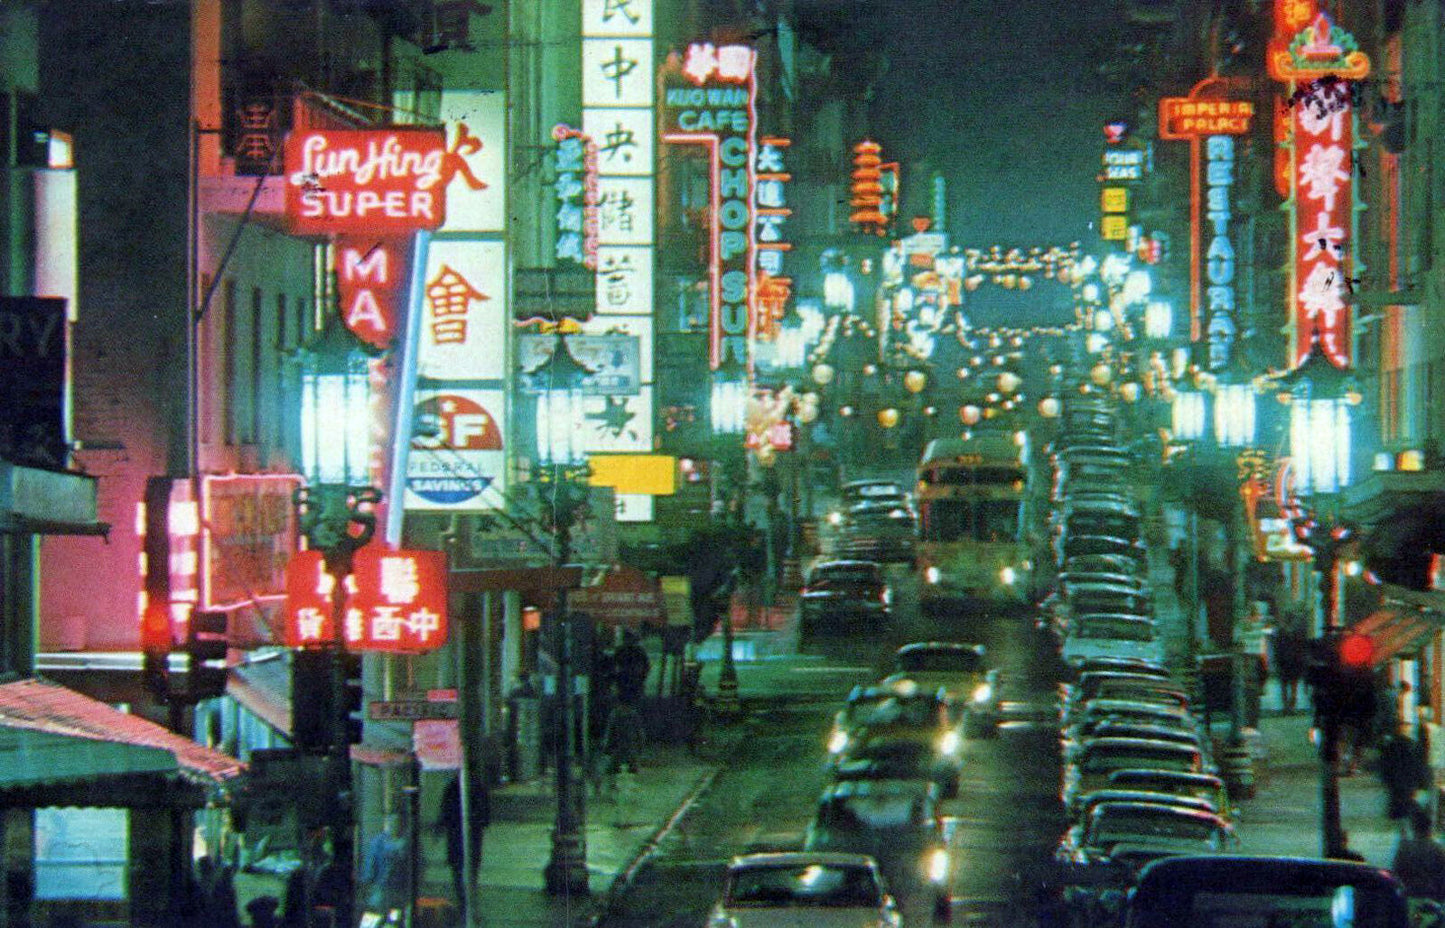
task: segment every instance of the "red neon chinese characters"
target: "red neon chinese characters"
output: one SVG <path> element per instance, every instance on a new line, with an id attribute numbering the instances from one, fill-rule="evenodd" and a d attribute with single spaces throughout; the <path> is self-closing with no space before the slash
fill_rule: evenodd
<path id="1" fill-rule="evenodd" d="M 1350 365 L 1350 310 L 1344 259 L 1353 203 L 1352 174 L 1352 112 L 1348 97 L 1330 99 L 1329 103 L 1304 99 L 1293 106 L 1293 159 L 1292 174 L 1296 215 L 1295 270 L 1291 298 L 1295 332 L 1293 363 L 1297 365 L 1309 353 L 1312 339 L 1318 334 L 1323 352 L 1340 368 Z"/>
<path id="2" fill-rule="evenodd" d="M 374 545 L 363 548 L 354 555 L 352 572 L 347 578 L 341 641 L 348 650 L 420 654 L 444 645 L 448 635 L 446 558 L 442 552 L 390 550 Z M 315 647 L 336 644 L 332 596 L 335 583 L 318 551 L 306 551 L 294 556 L 288 568 L 288 589 L 284 641 L 290 647 Z"/>

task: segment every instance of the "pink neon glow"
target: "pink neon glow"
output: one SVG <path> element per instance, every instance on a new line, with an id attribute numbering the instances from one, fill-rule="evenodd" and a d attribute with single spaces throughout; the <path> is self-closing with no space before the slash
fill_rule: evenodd
<path id="1" fill-rule="evenodd" d="M 673 144 L 702 144 L 709 148 L 710 191 L 709 276 L 710 310 L 709 343 L 709 368 L 716 371 L 721 362 L 720 215 L 720 171 L 719 138 L 716 133 L 664 133 L 663 141 Z"/>

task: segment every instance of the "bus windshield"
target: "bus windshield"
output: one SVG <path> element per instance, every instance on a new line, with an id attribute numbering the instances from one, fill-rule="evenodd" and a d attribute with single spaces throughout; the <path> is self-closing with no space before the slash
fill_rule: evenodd
<path id="1" fill-rule="evenodd" d="M 922 501 L 920 536 L 924 541 L 947 542 L 966 540 L 1001 543 L 1016 541 L 1019 535 L 1020 501 L 1016 499 L 987 499 L 947 498 Z"/>

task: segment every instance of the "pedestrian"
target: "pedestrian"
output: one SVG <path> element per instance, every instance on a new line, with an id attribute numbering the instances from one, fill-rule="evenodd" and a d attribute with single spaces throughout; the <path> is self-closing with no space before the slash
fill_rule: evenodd
<path id="1" fill-rule="evenodd" d="M 366 909 L 387 919 L 392 912 L 405 908 L 408 891 L 407 843 L 399 816 L 394 813 L 384 816 L 382 828 L 368 843 L 363 856 L 361 877 Z"/>
<path id="2" fill-rule="evenodd" d="M 1427 811 L 1417 804 L 1412 803 L 1408 813 L 1410 832 L 1408 836 L 1402 835 L 1397 845 L 1391 868 L 1404 887 L 1407 895 L 1413 898 L 1423 898 L 1445 903 L 1445 849 L 1433 839 L 1430 816 Z"/>
<path id="3" fill-rule="evenodd" d="M 1381 745 L 1379 755 L 1379 772 L 1387 794 L 1387 817 L 1394 821 L 1404 820 L 1415 805 L 1414 799 L 1416 791 L 1428 787 L 1430 780 L 1429 771 L 1420 745 L 1410 737 L 1402 727 L 1398 727 Z"/>
<path id="4" fill-rule="evenodd" d="M 447 845 L 447 860 L 452 872 L 455 899 L 459 907 L 466 907 L 466 886 L 475 887 L 482 856 L 484 830 L 490 823 L 490 793 L 485 777 L 478 777 L 469 782 L 467 801 L 467 816 L 463 816 L 460 775 L 448 782 L 443 792 L 438 826 L 444 831 Z M 465 831 L 470 833 L 470 859 L 464 852 L 466 838 Z"/>
<path id="5" fill-rule="evenodd" d="M 275 896 L 263 895 L 254 898 L 246 904 L 245 910 L 249 920 L 249 928 L 278 928 L 277 911 L 279 900 Z"/>
<path id="6" fill-rule="evenodd" d="M 624 630 L 622 640 L 613 657 L 613 670 L 618 700 L 635 708 L 639 707 L 642 700 L 648 675 L 650 671 L 650 659 L 641 644 L 635 631 L 629 628 Z"/>
<path id="7" fill-rule="evenodd" d="M 1299 690 L 1308 666 L 1309 641 L 1302 610 L 1295 609 L 1282 611 L 1273 638 L 1273 668 L 1280 682 L 1281 709 L 1284 715 L 1292 715 L 1298 708 Z"/>

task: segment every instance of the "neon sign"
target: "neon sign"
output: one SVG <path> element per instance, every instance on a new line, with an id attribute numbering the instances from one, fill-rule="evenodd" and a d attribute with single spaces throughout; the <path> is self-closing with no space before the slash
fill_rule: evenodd
<path id="1" fill-rule="evenodd" d="M 1218 369 L 1227 363 L 1236 329 L 1233 318 L 1235 310 L 1235 254 L 1229 234 L 1229 225 L 1232 215 L 1230 199 L 1234 178 L 1234 138 L 1229 135 L 1213 135 L 1206 140 L 1206 218 L 1209 228 L 1209 241 L 1204 256 L 1209 346 L 1209 368 Z"/>
<path id="2" fill-rule="evenodd" d="M 729 358 L 745 365 L 748 361 L 748 341 L 754 326 L 753 302 L 756 291 L 755 230 L 754 221 L 756 90 L 753 67 L 755 50 L 748 46 L 714 47 L 710 42 L 690 45 L 677 72 L 687 82 L 664 90 L 665 131 L 662 138 L 668 143 L 705 146 L 711 175 L 709 233 L 710 367 L 715 370 Z"/>
<path id="3" fill-rule="evenodd" d="M 555 214 L 556 224 L 555 257 L 593 269 L 597 268 L 598 228 L 598 144 L 579 130 L 560 124 L 553 127 L 552 136 L 557 145 L 555 156 L 557 173 L 555 192 L 557 206 Z"/>
<path id="4" fill-rule="evenodd" d="M 444 133 L 438 130 L 312 130 L 293 132 L 286 145 L 286 208 L 294 231 L 300 234 L 324 234 L 352 231 L 374 234 L 408 234 L 418 229 L 436 229 L 445 221 L 445 189 L 453 173 L 466 166 L 459 153 L 448 152 Z"/>

